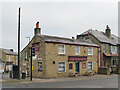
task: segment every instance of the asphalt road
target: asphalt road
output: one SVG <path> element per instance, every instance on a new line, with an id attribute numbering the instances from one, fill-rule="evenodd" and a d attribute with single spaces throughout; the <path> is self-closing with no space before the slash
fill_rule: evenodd
<path id="1" fill-rule="evenodd" d="M 68 81 L 61 81 L 49 82 L 35 83 L 18 83 L 20 84 L 14 83 L 4 83 L 2 84 L 2 88 L 118 88 L 118 77 L 112 77 L 108 78 L 97 79 L 91 80 L 82 80 Z"/>

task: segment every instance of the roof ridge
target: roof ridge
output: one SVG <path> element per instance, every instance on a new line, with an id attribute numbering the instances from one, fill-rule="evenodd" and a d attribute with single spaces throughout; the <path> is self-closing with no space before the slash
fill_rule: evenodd
<path id="1" fill-rule="evenodd" d="M 56 38 L 64 39 L 73 40 L 72 38 L 69 38 L 57 36 L 45 35 L 38 35 L 41 36 L 46 36 Z M 74 40 L 75 40 L 75 39 L 74 38 Z"/>

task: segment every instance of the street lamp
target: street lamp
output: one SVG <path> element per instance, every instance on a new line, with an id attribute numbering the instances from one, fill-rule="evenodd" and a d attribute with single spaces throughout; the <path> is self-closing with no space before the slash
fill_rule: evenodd
<path id="1" fill-rule="evenodd" d="M 29 43 L 30 41 L 30 37 L 25 37 L 29 39 Z"/>
<path id="2" fill-rule="evenodd" d="M 27 74 L 29 73 L 28 70 L 29 72 L 28 67 L 28 61 L 27 64 Z M 25 37 L 29 39 L 29 43 L 30 41 L 30 37 Z M 30 53 L 30 50 L 29 51 Z M 30 55 L 29 54 L 29 56 L 30 56 Z"/>

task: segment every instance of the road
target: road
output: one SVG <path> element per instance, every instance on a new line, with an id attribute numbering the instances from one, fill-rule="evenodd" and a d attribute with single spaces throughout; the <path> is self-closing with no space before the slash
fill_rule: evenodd
<path id="1" fill-rule="evenodd" d="M 13 83 L 3 83 L 2 86 L 4 88 L 118 88 L 118 77 L 116 76 L 117 77 L 103 78 L 91 80 L 80 80 L 66 81 L 62 81 L 48 82 L 43 82 L 41 83 L 42 82 L 37 83 L 39 82 L 35 83 L 21 83 L 19 84 L 15 83 L 17 84 Z"/>

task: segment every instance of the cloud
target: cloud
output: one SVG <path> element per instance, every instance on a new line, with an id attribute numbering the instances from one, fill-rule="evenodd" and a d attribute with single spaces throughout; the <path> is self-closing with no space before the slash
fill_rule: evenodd
<path id="1" fill-rule="evenodd" d="M 117 22 L 118 18 L 117 14 L 117 3 L 100 3 L 96 2 L 90 3 L 91 2 L 70 3 L 66 2 L 68 3 L 63 2 L 61 3 L 47 3 L 49 2 L 43 3 L 38 3 L 40 2 L 34 3 L 35 2 L 31 3 L 21 3 L 21 49 L 23 49 L 28 42 L 27 36 L 31 37 L 34 35 L 34 31 L 35 25 L 37 21 L 40 21 L 40 26 L 42 29 L 42 34 L 46 34 L 58 36 L 67 37 L 71 38 L 71 37 L 81 33 L 89 29 L 97 29 L 103 31 L 105 30 L 105 26 L 108 24 L 111 28 L 112 29 L 112 33 L 117 34 L 118 28 Z M 18 13 L 18 7 L 19 5 L 15 3 L 5 3 L 2 9 L 3 10 L 2 14 L 3 22 L 2 21 L 3 30 L 2 35 L 3 33 L 3 37 L 4 43 L 3 41 L 3 46 L 7 48 L 15 48 L 17 51 L 17 44 L 16 46 L 17 40 L 17 33 Z"/>

